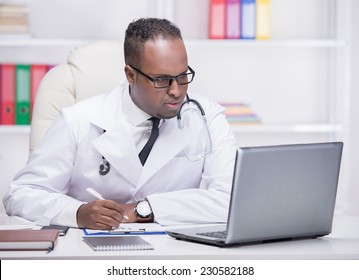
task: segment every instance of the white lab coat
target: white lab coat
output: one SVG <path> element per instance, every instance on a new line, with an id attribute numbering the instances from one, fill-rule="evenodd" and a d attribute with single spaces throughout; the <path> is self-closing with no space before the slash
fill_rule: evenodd
<path id="1" fill-rule="evenodd" d="M 225 118 L 222 107 L 203 96 L 190 94 L 190 97 L 198 100 L 204 108 L 213 144 L 213 151 L 207 158 L 192 162 L 187 159 L 182 151 L 185 147 L 192 144 L 189 136 L 178 127 L 177 119 L 173 118 L 165 121 L 160 128 L 160 133 L 144 166 L 140 163 L 134 142 L 125 115 L 122 110 L 122 94 L 128 94 L 128 86 L 124 83 L 109 93 L 90 98 L 62 110 L 60 116 L 30 156 L 27 164 L 15 177 L 3 199 L 4 205 L 9 215 L 18 215 L 42 225 L 53 223 L 77 227 L 76 212 L 80 205 L 95 198 L 85 191 L 90 186 L 107 198 L 123 203 L 131 203 L 147 197 L 153 210 L 156 221 L 162 224 L 214 222 L 226 222 L 233 173 L 236 145 L 234 136 Z M 110 172 L 104 176 L 99 175 L 99 166 L 102 161 L 103 155 L 111 166 Z"/>

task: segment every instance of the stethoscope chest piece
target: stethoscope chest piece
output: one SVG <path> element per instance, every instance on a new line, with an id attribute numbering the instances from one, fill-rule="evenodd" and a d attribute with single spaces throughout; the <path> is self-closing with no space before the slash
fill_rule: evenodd
<path id="1" fill-rule="evenodd" d="M 110 169 L 110 163 L 106 160 L 104 156 L 102 156 L 102 162 L 99 167 L 99 174 L 103 176 L 109 173 Z M 107 132 L 105 131 L 107 130 L 103 130 L 103 133 Z"/>
<path id="2" fill-rule="evenodd" d="M 108 161 L 103 157 L 102 160 L 104 161 L 100 164 L 99 169 L 99 174 L 103 176 L 109 173 L 110 169 L 110 165 Z"/>

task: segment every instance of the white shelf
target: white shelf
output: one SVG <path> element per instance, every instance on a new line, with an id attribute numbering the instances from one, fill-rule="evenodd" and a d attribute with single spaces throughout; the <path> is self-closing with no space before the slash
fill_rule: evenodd
<path id="1" fill-rule="evenodd" d="M 91 40 L 54 39 L 38 39 L 31 38 L 27 39 L 8 39 L 0 40 L 0 59 L 1 63 L 11 63 L 18 64 L 22 63 L 31 64 L 47 64 L 54 65 L 64 63 L 67 59 L 69 53 L 77 47 L 85 44 L 91 42 Z"/>
<path id="2" fill-rule="evenodd" d="M 342 131 L 342 126 L 333 124 L 292 124 L 294 125 L 286 124 L 247 124 L 235 124 L 231 123 L 231 126 L 235 134 L 236 133 L 264 133 L 268 132 L 273 133 L 337 133 Z M 0 134 L 28 134 L 30 131 L 30 125 L 0 125 Z"/>
<path id="3" fill-rule="evenodd" d="M 231 123 L 231 126 L 235 134 L 236 133 L 337 133 L 342 131 L 342 125 L 322 124 L 296 124 L 292 125 L 288 124 L 267 124 L 247 125 L 235 124 Z"/>
<path id="4" fill-rule="evenodd" d="M 54 47 L 66 47 L 70 46 L 70 47 L 84 44 L 90 42 L 90 40 L 83 40 L 61 39 L 47 39 L 33 38 L 29 38 L 27 39 L 4 39 L 0 41 L 0 47 L 39 47 L 43 48 Z"/>
<path id="5" fill-rule="evenodd" d="M 298 40 L 294 39 L 281 39 L 259 40 L 228 39 L 224 40 L 210 39 L 203 39 L 195 40 L 191 39 L 187 40 L 184 38 L 186 45 L 195 45 L 209 47 L 221 47 L 225 46 L 230 47 L 230 46 L 237 47 L 307 47 L 330 48 L 346 47 L 347 42 L 343 40 L 325 39 L 302 39 Z M 27 38 L 23 39 L 4 39 L 0 41 L 0 47 L 45 47 L 43 48 L 52 47 L 63 47 L 80 45 L 91 42 L 93 40 L 56 39 Z"/>
<path id="6" fill-rule="evenodd" d="M 343 40 L 323 39 L 303 39 L 299 40 L 285 39 L 256 40 L 230 39 L 223 40 L 211 39 L 203 39 L 201 40 L 185 40 L 186 45 L 190 46 L 211 47 L 267 47 L 296 47 L 319 48 L 339 48 L 347 46 L 347 42 Z"/>
<path id="7" fill-rule="evenodd" d="M 287 125 L 277 124 L 269 125 L 261 124 L 255 125 L 231 124 L 232 128 L 235 133 L 263 133 L 267 132 L 278 133 L 337 133 L 343 130 L 341 125 L 317 124 L 307 124 Z M 15 126 L 7 125 L 0 125 L 0 134 L 26 134 L 30 132 L 30 126 L 24 125 L 13 125 Z"/>
<path id="8" fill-rule="evenodd" d="M 29 134 L 30 132 L 30 126 L 28 125 L 0 125 L 0 135 L 3 134 Z"/>

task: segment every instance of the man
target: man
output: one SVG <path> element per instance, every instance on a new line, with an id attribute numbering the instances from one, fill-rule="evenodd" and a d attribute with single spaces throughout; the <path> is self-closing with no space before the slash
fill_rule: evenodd
<path id="1" fill-rule="evenodd" d="M 60 116 L 30 156 L 27 165 L 16 176 L 3 200 L 8 215 L 18 215 L 42 225 L 57 224 L 83 228 L 108 229 L 125 222 L 158 222 L 162 224 L 211 222 L 226 222 L 234 163 L 236 142 L 223 113 L 223 108 L 203 96 L 187 93 L 188 84 L 193 80 L 194 72 L 188 64 L 187 54 L 179 29 L 167 20 L 148 18 L 132 22 L 126 31 L 124 46 L 126 82 L 109 93 L 90 98 L 62 110 Z M 97 199 L 86 190 L 90 187 L 103 196 Z M 198 101 L 186 102 L 188 97 Z M 179 112 L 180 122 L 176 117 Z"/>

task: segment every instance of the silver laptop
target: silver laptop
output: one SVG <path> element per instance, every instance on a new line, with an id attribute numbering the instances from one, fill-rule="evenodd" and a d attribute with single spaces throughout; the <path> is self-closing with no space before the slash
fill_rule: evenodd
<path id="1" fill-rule="evenodd" d="M 237 151 L 228 219 L 226 224 L 210 227 L 198 227 L 175 230 L 171 230 L 167 232 L 170 236 L 180 239 L 220 246 L 226 246 L 305 238 L 317 238 L 331 233 L 343 145 L 342 141 L 326 143 L 303 144 L 239 148 Z"/>

